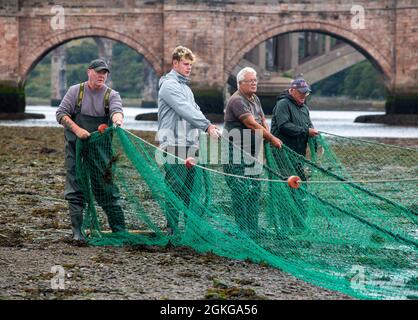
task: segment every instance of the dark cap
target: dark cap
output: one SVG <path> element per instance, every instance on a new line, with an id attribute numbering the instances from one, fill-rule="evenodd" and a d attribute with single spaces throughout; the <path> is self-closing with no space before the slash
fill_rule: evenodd
<path id="1" fill-rule="evenodd" d="M 301 93 L 303 93 L 312 92 L 307 82 L 302 78 L 297 78 L 291 82 L 290 88 L 296 89 L 297 90 Z"/>
<path id="2" fill-rule="evenodd" d="M 91 69 L 92 69 L 98 72 L 99 71 L 106 70 L 109 74 L 110 72 L 108 65 L 104 60 L 100 59 L 96 59 L 92 61 L 91 61 L 88 68 Z"/>

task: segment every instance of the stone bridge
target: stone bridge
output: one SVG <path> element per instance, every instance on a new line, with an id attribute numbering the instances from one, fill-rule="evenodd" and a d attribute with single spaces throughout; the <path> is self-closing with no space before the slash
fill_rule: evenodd
<path id="1" fill-rule="evenodd" d="M 381 74 L 390 93 L 386 106 L 387 113 L 418 113 L 418 3 L 414 0 L 328 0 L 284 0 L 280 1 L 264 0 L 221 1 L 217 0 L 132 0 L 120 1 L 102 0 L 44 1 L 32 0 L 0 0 L 0 112 L 23 112 L 25 108 L 24 85 L 29 73 L 49 51 L 71 40 L 84 37 L 97 36 L 113 39 L 124 43 L 143 55 L 159 76 L 170 70 L 172 48 L 180 44 L 190 47 L 196 54 L 198 59 L 193 71 L 191 84 L 204 112 L 219 112 L 223 107 L 224 92 L 228 78 L 247 52 L 262 42 L 274 36 L 299 31 L 313 31 L 331 35 L 341 39 L 355 48 L 371 61 Z"/>

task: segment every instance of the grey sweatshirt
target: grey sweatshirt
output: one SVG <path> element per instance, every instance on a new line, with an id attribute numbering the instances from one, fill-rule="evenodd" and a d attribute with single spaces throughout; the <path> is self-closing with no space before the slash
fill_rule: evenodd
<path id="1" fill-rule="evenodd" d="M 81 109 L 81 114 L 92 116 L 105 116 L 104 97 L 106 91 L 108 87 L 105 84 L 100 90 L 92 90 L 88 87 L 87 82 L 85 82 L 83 99 Z M 75 113 L 75 109 L 77 101 L 77 97 L 79 92 L 80 84 L 78 84 L 70 87 L 61 102 L 56 112 L 56 118 L 59 124 L 63 116 L 67 115 L 71 117 Z M 109 114 L 111 119 L 114 113 L 123 113 L 121 97 L 117 91 L 112 90 L 109 97 Z"/>
<path id="2" fill-rule="evenodd" d="M 198 140 L 199 130 L 206 131 L 211 123 L 203 114 L 195 101 L 194 96 L 190 88 L 187 84 L 188 79 L 172 69 L 168 74 L 162 77 L 159 82 L 158 103 L 158 127 L 157 138 L 160 143 L 160 148 L 165 148 L 168 146 L 198 146 Z"/>

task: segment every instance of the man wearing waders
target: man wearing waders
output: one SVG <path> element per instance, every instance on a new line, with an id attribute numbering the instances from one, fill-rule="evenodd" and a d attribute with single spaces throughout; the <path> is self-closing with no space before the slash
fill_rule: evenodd
<path id="1" fill-rule="evenodd" d="M 316 137 L 320 132 L 314 127 L 311 121 L 308 107 L 306 104 L 306 98 L 311 92 L 309 85 L 303 78 L 297 78 L 291 82 L 290 88 L 279 95 L 277 102 L 273 110 L 271 125 L 271 133 L 282 140 L 285 145 L 305 158 L 308 139 Z M 281 167 L 283 178 L 293 175 L 299 176 L 305 182 L 307 179 L 304 169 L 304 164 L 303 160 L 293 156 L 293 163 L 289 163 L 289 161 L 284 155 L 284 153 L 275 153 L 274 155 L 277 162 Z M 295 231 L 304 229 L 304 221 L 307 214 L 302 193 L 298 190 L 291 189 L 290 193 L 299 209 L 299 214 L 295 213 L 292 218 Z"/>
<path id="2" fill-rule="evenodd" d="M 261 182 L 257 180 L 262 172 L 263 150 L 262 146 L 263 141 L 267 141 L 277 148 L 281 148 L 282 142 L 270 133 L 266 119 L 259 99 L 256 94 L 257 90 L 257 73 L 253 68 L 245 67 L 237 73 L 237 90 L 230 98 L 225 108 L 224 117 L 225 124 L 223 133 L 226 140 L 230 141 L 228 153 L 229 159 L 229 163 L 224 165 L 224 171 L 230 174 L 249 177 L 253 179 L 238 178 L 234 176 L 225 176 L 226 181 L 231 190 L 231 195 L 232 205 L 234 209 L 235 221 L 240 229 L 251 236 L 257 236 L 258 232 L 258 223 L 259 209 L 261 194 Z"/>
<path id="3" fill-rule="evenodd" d="M 121 126 L 123 122 L 122 102 L 119 93 L 106 86 L 105 82 L 110 71 L 106 62 L 100 59 L 91 61 L 87 71 L 88 81 L 70 87 L 56 112 L 56 120 L 64 126 L 66 181 L 64 195 L 69 204 L 69 211 L 73 234 L 72 239 L 78 241 L 85 241 L 81 230 L 83 219 L 84 196 L 76 181 L 76 139 L 88 139 L 91 132 L 96 131 L 99 125 L 103 124 Z M 107 216 L 112 232 L 125 231 L 125 225 L 123 212 L 119 202 L 119 193 L 114 183 L 105 187 L 103 182 L 91 177 L 92 190 L 98 203 L 103 209 Z M 89 164 L 97 172 L 104 171 L 103 164 L 108 162 L 108 156 L 105 150 L 98 150 L 102 158 L 96 160 Z M 110 150 L 110 141 L 108 146 Z"/>

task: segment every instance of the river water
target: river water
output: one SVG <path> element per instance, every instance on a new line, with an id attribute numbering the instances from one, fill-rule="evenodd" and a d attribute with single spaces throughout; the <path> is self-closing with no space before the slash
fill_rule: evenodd
<path id="1" fill-rule="evenodd" d="M 418 126 L 412 127 L 384 125 L 384 124 L 355 123 L 354 120 L 357 116 L 371 114 L 384 114 L 383 112 L 361 111 L 311 111 L 311 118 L 314 125 L 318 130 L 338 135 L 350 137 L 375 137 L 398 138 L 418 138 Z M 0 126 L 36 126 L 59 127 L 60 125 L 56 122 L 55 117 L 56 107 L 44 106 L 26 106 L 26 113 L 40 113 L 45 115 L 45 119 L 31 119 L 16 121 L 0 121 Z M 156 112 L 158 109 L 148 109 L 124 107 L 125 118 L 124 123 L 124 128 L 128 130 L 134 130 L 157 131 L 157 121 L 139 121 L 135 120 L 135 116 L 143 113 Z M 222 123 L 218 125 L 222 128 Z"/>

